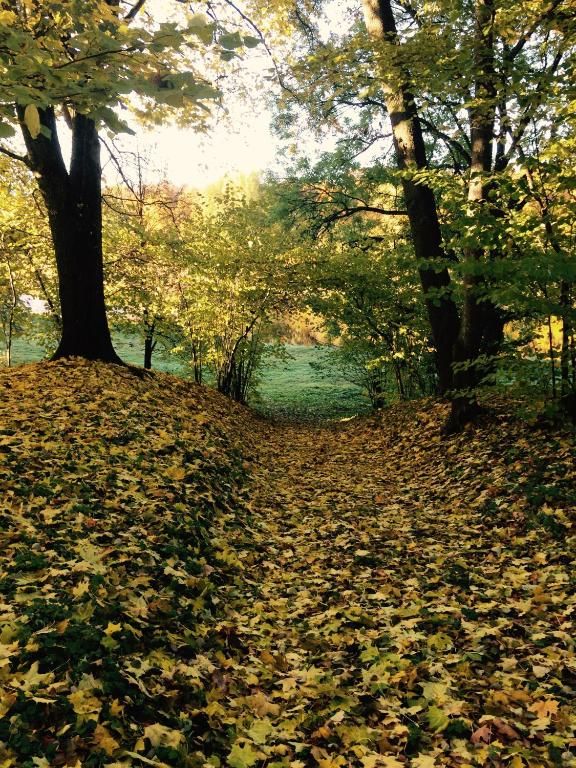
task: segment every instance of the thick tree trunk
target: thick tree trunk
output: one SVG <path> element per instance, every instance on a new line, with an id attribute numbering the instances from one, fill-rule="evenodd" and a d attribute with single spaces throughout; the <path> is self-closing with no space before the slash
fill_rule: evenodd
<path id="1" fill-rule="evenodd" d="M 494 9 L 493 0 L 476 0 L 475 7 L 474 68 L 476 77 L 474 102 L 470 110 L 471 136 L 471 157 L 468 199 L 471 206 L 487 205 L 495 135 L 496 88 L 495 81 L 493 25 L 494 21 Z M 452 400 L 451 413 L 443 431 L 448 434 L 460 431 L 465 424 L 473 419 L 480 410 L 476 400 L 476 388 L 483 376 L 478 359 L 484 336 L 485 307 L 479 292 L 484 282 L 476 265 L 486 256 L 486 250 L 481 243 L 476 247 L 465 249 L 464 296 L 459 334 L 454 348 L 454 389 L 456 393 Z"/>
<path id="2" fill-rule="evenodd" d="M 446 393 L 452 386 L 453 347 L 458 334 L 459 321 L 457 308 L 450 294 L 450 276 L 446 266 L 447 256 L 444 249 L 433 190 L 424 183 L 417 183 L 405 176 L 402 182 L 415 254 L 419 267 L 419 273 L 435 348 L 440 393 Z M 381 72 L 386 105 L 392 127 L 397 164 L 400 170 L 419 170 L 428 167 L 424 141 L 415 100 L 410 88 L 410 75 L 400 67 L 393 78 L 384 78 L 385 70 L 384 61 Z M 365 22 L 369 33 L 375 40 L 395 46 L 399 44 L 395 20 L 390 0 L 363 0 Z M 387 53 L 383 48 L 380 54 L 383 60 Z"/>
<path id="3" fill-rule="evenodd" d="M 28 152 L 29 165 L 37 174 L 39 186 L 47 207 L 57 266 L 61 310 L 62 336 L 53 359 L 74 356 L 122 364 L 113 347 L 105 309 L 102 243 L 101 178 L 100 151 L 97 131 L 94 121 L 84 115 L 76 115 L 72 122 L 72 153 L 70 171 L 66 169 L 59 144 L 54 110 L 50 108 L 40 110 L 41 123 L 47 133 L 32 137 L 24 122 L 24 109 L 18 108 L 19 115 Z"/>

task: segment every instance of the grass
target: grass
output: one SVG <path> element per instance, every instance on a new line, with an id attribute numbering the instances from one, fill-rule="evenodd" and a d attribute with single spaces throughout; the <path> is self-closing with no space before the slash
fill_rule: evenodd
<path id="1" fill-rule="evenodd" d="M 369 401 L 358 386 L 346 381 L 337 370 L 329 377 L 317 370 L 315 366 L 319 363 L 329 364 L 329 352 L 326 348 L 297 345 L 285 345 L 287 359 L 279 359 L 269 358 L 261 374 L 257 390 L 250 403 L 254 407 L 259 411 L 274 418 L 287 418 L 291 420 L 306 420 L 345 418 L 371 410 Z"/>
<path id="2" fill-rule="evenodd" d="M 370 403 L 359 387 L 347 381 L 335 369 L 333 377 L 321 374 L 314 365 L 322 362 L 328 365 L 328 351 L 324 348 L 291 344 L 285 346 L 286 359 L 268 357 L 259 376 L 257 388 L 250 399 L 249 405 L 259 412 L 272 418 L 305 421 L 345 418 L 370 411 Z M 117 352 L 126 363 L 141 366 L 143 362 L 143 342 L 138 336 L 114 332 L 113 339 Z M 13 365 L 40 361 L 46 356 L 42 347 L 30 340 L 19 338 L 13 342 Z M 175 357 L 159 349 L 153 356 L 153 369 L 184 377 L 188 375 L 185 365 Z"/>
<path id="3" fill-rule="evenodd" d="M 115 348 L 121 358 L 130 365 L 142 366 L 144 358 L 144 346 L 142 340 L 136 335 L 117 332 L 112 334 Z M 47 356 L 43 347 L 29 338 L 21 337 L 15 339 L 13 343 L 12 358 L 14 366 L 41 361 Z M 182 376 L 186 376 L 186 370 L 184 365 L 174 357 L 160 349 L 153 355 L 153 365 L 156 370 Z"/>

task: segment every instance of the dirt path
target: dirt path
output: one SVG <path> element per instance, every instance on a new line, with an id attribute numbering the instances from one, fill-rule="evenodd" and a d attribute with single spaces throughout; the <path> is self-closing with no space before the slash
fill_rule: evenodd
<path id="1" fill-rule="evenodd" d="M 467 438 L 441 443 L 437 429 L 443 415 L 423 412 L 412 417 L 410 425 L 355 423 L 337 428 L 263 427 L 260 439 L 264 446 L 256 474 L 252 520 L 243 537 L 232 543 L 244 568 L 227 594 L 228 616 L 221 629 L 228 637 L 229 666 L 221 672 L 222 701 L 215 719 L 236 724 L 236 741 L 229 758 L 232 768 L 249 768 L 265 759 L 273 765 L 336 767 L 349 765 L 427 768 L 433 766 L 490 765 L 495 766 L 554 765 L 544 753 L 546 729 L 570 733 L 576 724 L 573 706 L 565 708 L 567 720 L 558 728 L 553 715 L 562 702 L 548 677 L 570 661 L 568 644 L 552 659 L 529 638 L 536 631 L 548 637 L 552 631 L 547 606 L 534 598 L 551 577 L 542 570 L 548 555 L 535 532 L 519 536 L 507 509 L 487 520 L 486 510 L 504 489 L 506 478 L 497 443 L 473 438 L 464 462 L 460 455 Z M 545 718 L 528 736 L 537 712 Z M 519 748 L 539 762 L 523 762 Z"/>

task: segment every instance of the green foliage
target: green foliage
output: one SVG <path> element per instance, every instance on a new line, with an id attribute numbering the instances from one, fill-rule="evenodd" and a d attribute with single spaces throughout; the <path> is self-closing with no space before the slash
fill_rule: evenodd
<path id="1" fill-rule="evenodd" d="M 32 299 L 48 310 L 46 327 L 41 334 L 41 342 L 53 343 L 54 335 L 58 330 L 58 294 L 45 210 L 38 194 L 34 192 L 34 182 L 30 173 L 20 164 L 4 157 L 0 160 L 0 328 L 5 353 L 4 362 L 10 366 L 13 356 L 13 348 L 16 338 L 24 334 L 30 335 L 32 328 L 27 300 Z M 40 330 L 35 326 L 34 331 Z"/>
<path id="2" fill-rule="evenodd" d="M 427 293 L 438 307 L 443 299 L 452 298 L 468 318 L 462 328 L 471 326 L 469 308 L 494 306 L 501 317 L 538 329 L 559 317 L 563 336 L 547 345 L 549 389 L 553 395 L 574 389 L 574 280 L 573 188 L 574 94 L 572 71 L 576 48 L 574 30 L 561 4 L 544 8 L 536 1 L 519 10 L 518 4 L 504 0 L 491 4 L 442 1 L 434 3 L 382 4 L 394 16 L 397 33 L 377 39 L 368 37 L 359 7 L 345 6 L 337 34 L 323 33 L 321 12 L 328 4 L 313 9 L 300 5 L 300 35 L 285 57 L 284 77 L 292 87 L 285 90 L 279 107 L 278 128 L 292 140 L 298 157 L 284 193 L 282 213 L 317 235 L 328 228 L 341 229 L 342 222 L 356 216 L 369 221 L 388 210 L 404 207 L 397 189 L 405 181 L 427 186 L 433 192 L 443 235 L 444 260 L 419 259 L 418 269 L 449 269 L 450 287 L 443 294 Z M 419 161 L 405 159 L 402 172 L 394 171 L 384 114 L 387 99 L 397 98 L 405 86 L 412 94 L 427 146 Z M 337 138 L 335 150 L 313 163 L 297 138 L 308 123 L 320 134 Z M 481 122 L 488 146 L 486 168 L 473 167 L 471 130 Z M 494 380 L 495 344 L 488 334 L 471 356 L 493 361 L 477 378 Z M 474 15 L 488 6 L 494 10 L 480 34 Z M 476 312 L 476 335 L 483 333 L 482 308 Z M 480 183 L 481 199 L 469 195 Z M 423 212 L 412 211 L 416 225 Z M 518 353 L 514 365 L 527 357 Z"/>
<path id="3" fill-rule="evenodd" d="M 141 117 L 159 120 L 160 111 L 152 118 L 151 104 L 162 105 L 164 114 L 185 107 L 191 119 L 203 121 L 206 111 L 205 103 L 218 99 L 219 93 L 205 78 L 197 61 L 212 47 L 215 54 L 224 49 L 217 41 L 228 33 L 220 26 L 199 14 L 188 18 L 182 13 L 179 21 L 159 21 L 153 25 L 145 10 L 131 19 L 128 4 L 113 4 L 102 0 L 68 3 L 55 0 L 40 4 L 26 1 L 17 5 L 5 2 L 1 3 L 3 79 L 2 88 L 3 115 L 7 121 L 14 122 L 13 104 L 25 105 L 25 124 L 33 139 L 43 133 L 38 110 L 47 107 L 62 104 L 102 123 L 113 132 L 130 130 L 115 108 L 132 106 Z M 140 97 L 137 106 L 133 98 L 135 93 Z M 4 122 L 3 133 L 8 134 L 8 125 Z"/>
<path id="4" fill-rule="evenodd" d="M 138 201 L 129 201 L 119 210 L 116 195 L 110 195 L 115 208 L 108 215 L 105 229 L 109 252 L 120 257 L 108 283 L 109 303 L 118 324 L 129 328 L 144 323 L 164 345 L 188 365 L 196 381 L 201 382 L 207 372 L 219 390 L 241 402 L 246 401 L 260 364 L 269 326 L 276 314 L 294 306 L 300 292 L 301 266 L 304 255 L 302 244 L 287 237 L 280 227 L 268 222 L 266 200 L 250 199 L 231 184 L 203 195 L 193 192 L 180 194 L 166 186 L 147 187 L 141 184 Z"/>

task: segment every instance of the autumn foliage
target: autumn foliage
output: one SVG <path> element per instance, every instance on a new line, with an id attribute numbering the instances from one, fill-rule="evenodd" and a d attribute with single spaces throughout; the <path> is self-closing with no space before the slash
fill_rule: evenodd
<path id="1" fill-rule="evenodd" d="M 86 362 L 60 362 L 2 371 L 0 454 L 2 564 L 0 586 L 0 763 L 4 768 L 43 766 L 164 766 L 428 768 L 434 766 L 570 766 L 576 749 L 574 629 L 575 462 L 571 436 L 525 424 L 501 409 L 465 434 L 442 440 L 438 433 L 447 407 L 430 401 L 400 405 L 376 417 L 323 426 L 269 425 L 214 392 L 164 374 L 138 379 L 127 369 Z"/>

